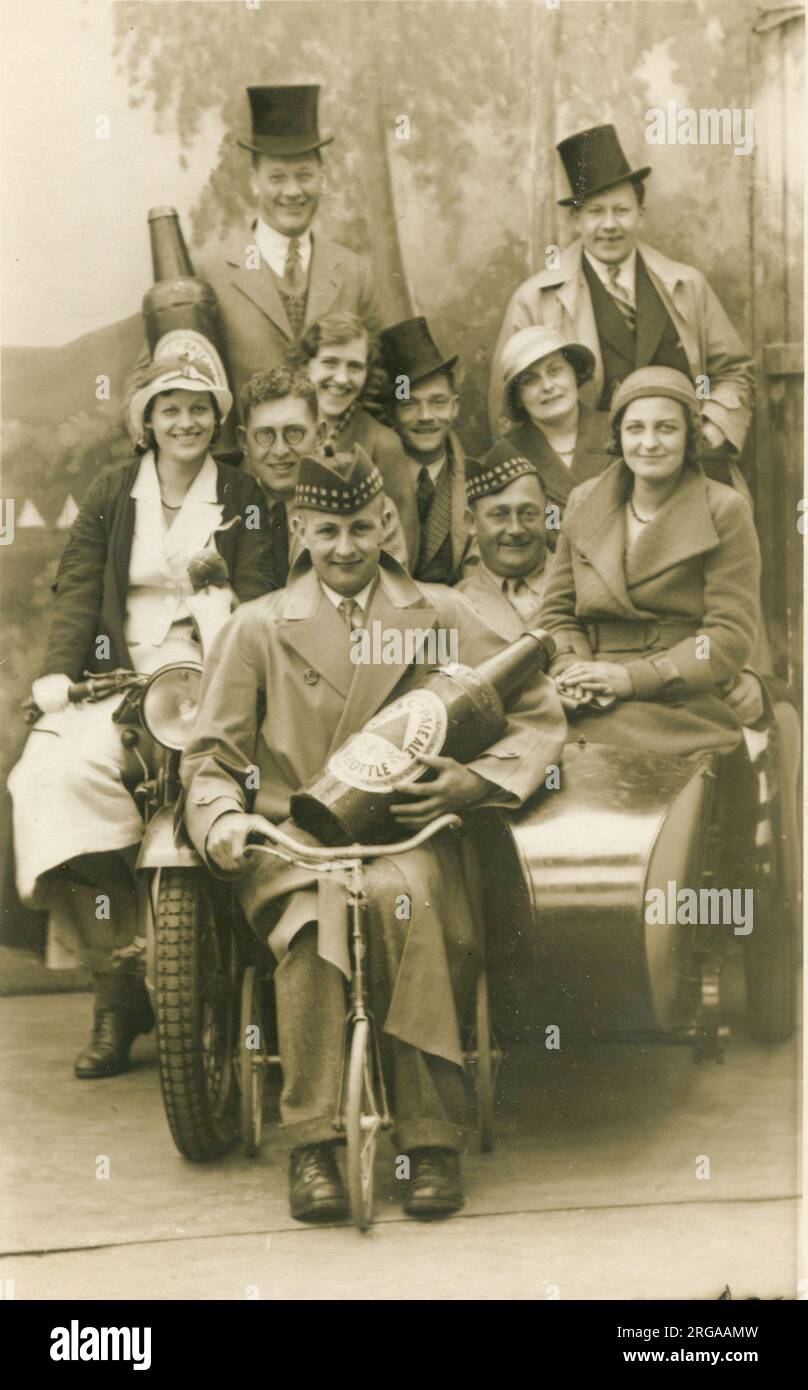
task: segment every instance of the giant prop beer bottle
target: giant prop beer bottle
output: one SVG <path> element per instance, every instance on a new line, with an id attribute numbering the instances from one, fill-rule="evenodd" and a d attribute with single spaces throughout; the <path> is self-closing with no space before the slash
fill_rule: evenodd
<path id="1" fill-rule="evenodd" d="M 384 843 L 406 835 L 390 814 L 398 788 L 433 776 L 432 770 L 419 761 L 420 754 L 449 756 L 464 764 L 474 759 L 502 735 L 505 725 L 505 705 L 540 671 L 547 671 L 556 647 L 550 634 L 538 629 L 522 636 L 476 668 L 453 663 L 414 678 L 406 689 L 382 709 L 330 757 L 326 769 L 291 797 L 291 813 L 296 823 L 326 845 L 346 845 L 353 842 Z"/>
<path id="2" fill-rule="evenodd" d="M 173 356 L 170 341 L 163 341 L 169 335 L 181 330 L 184 341 L 196 339 L 197 335 L 215 348 L 221 358 L 222 353 L 218 303 L 214 291 L 206 281 L 196 276 L 185 242 L 176 210 L 171 207 L 158 207 L 150 210 L 148 217 L 154 283 L 144 296 L 142 310 L 149 349 L 152 356 Z"/>

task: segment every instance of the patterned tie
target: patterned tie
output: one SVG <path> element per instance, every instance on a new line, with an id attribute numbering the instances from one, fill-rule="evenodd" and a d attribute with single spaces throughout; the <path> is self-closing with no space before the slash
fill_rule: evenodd
<path id="1" fill-rule="evenodd" d="M 348 629 L 349 633 L 363 626 L 362 611 L 360 605 L 350 598 L 343 598 L 338 605 L 338 610 L 341 614 Z"/>
<path id="2" fill-rule="evenodd" d="M 608 266 L 608 284 L 607 289 L 624 318 L 631 333 L 635 333 L 636 323 L 636 312 L 631 302 L 630 296 L 625 288 L 617 279 L 621 268 L 619 264 Z"/>
<path id="3" fill-rule="evenodd" d="M 289 294 L 296 296 L 302 294 L 305 287 L 305 282 L 300 251 L 300 242 L 298 238 L 291 238 L 285 262 L 283 279 L 285 288 Z"/>
<path id="4" fill-rule="evenodd" d="M 427 467 L 423 466 L 419 472 L 416 495 L 418 513 L 421 524 L 425 523 L 435 492 L 435 486 L 432 481 Z"/>

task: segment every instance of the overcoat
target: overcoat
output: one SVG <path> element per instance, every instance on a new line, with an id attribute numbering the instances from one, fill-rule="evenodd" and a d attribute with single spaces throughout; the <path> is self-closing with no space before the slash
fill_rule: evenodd
<path id="1" fill-rule="evenodd" d="M 221 631 L 206 661 L 197 719 L 182 759 L 186 827 L 201 854 L 214 821 L 226 811 L 253 809 L 277 823 L 288 817 L 291 793 L 323 769 L 329 756 L 393 696 L 409 668 L 405 663 L 352 665 L 346 631 L 303 553 L 286 589 L 240 607 Z M 402 1041 L 460 1064 L 462 1058 L 450 960 L 468 957 L 472 942 L 460 949 L 450 940 L 454 920 L 465 916 L 445 895 L 444 879 L 434 873 L 444 835 L 420 849 L 378 864 L 382 872 L 388 862 L 404 875 L 404 888 L 414 904 L 403 961 L 384 1027 Z M 539 674 L 511 708 L 503 736 L 468 765 L 495 786 L 488 804 L 516 808 L 544 782 L 547 766 L 558 761 L 565 736 L 565 720 L 555 689 L 547 677 Z M 447 586 L 419 584 L 383 552 L 378 577 L 364 621 L 398 633 L 438 627 L 457 630 L 459 661 L 474 666 L 502 648 L 502 640 L 480 621 L 468 603 Z M 265 902 L 311 881 L 291 879 L 281 865 L 263 888 Z"/>
<path id="2" fill-rule="evenodd" d="M 136 511 L 135 500 L 130 494 L 140 468 L 140 458 L 131 463 L 102 472 L 91 485 L 74 522 L 60 562 L 54 587 L 56 597 L 51 628 L 41 674 L 63 673 L 78 681 L 85 669 L 100 671 L 132 666 L 124 635 L 129 570 Z M 231 585 L 241 601 L 252 599 L 276 587 L 265 499 L 253 478 L 225 464 L 216 462 L 218 501 L 221 519 L 215 537 L 216 547 L 227 564 Z M 100 634 L 109 637 L 110 657 L 96 657 L 96 638 Z M 258 525 L 248 527 L 247 521 L 257 520 Z M 206 535 L 212 529 L 208 517 Z M 247 514 L 247 506 L 258 508 Z"/>
<path id="3" fill-rule="evenodd" d="M 646 243 L 636 245 L 652 282 L 676 328 L 693 378 L 706 373 L 710 382 L 710 392 L 703 402 L 703 416 L 716 424 L 739 453 L 751 419 L 753 374 L 751 358 L 703 273 L 689 265 L 673 261 Z M 596 360 L 594 380 L 582 387 L 582 397 L 589 405 L 599 402 L 604 382 L 603 362 L 589 287 L 581 266 L 583 242 L 578 238 L 561 253 L 559 267 L 534 274 L 514 291 L 506 311 L 493 358 L 489 402 L 492 429 L 496 434 L 502 401 L 502 350 L 515 331 L 532 324 L 558 329 L 570 339 L 591 348 Z M 651 362 L 656 345 L 652 335 L 639 345 L 637 367 Z"/>
<path id="4" fill-rule="evenodd" d="M 535 465 L 543 486 L 548 503 L 558 507 L 562 517 L 570 492 L 581 483 L 602 473 L 614 460 L 608 449 L 612 438 L 607 412 L 597 411 L 582 403 L 579 407 L 579 424 L 572 464 L 569 468 L 552 447 L 541 429 L 529 421 L 514 426 L 507 434 L 507 440 Z M 552 533 L 548 530 L 548 541 L 552 545 Z"/>
<path id="5" fill-rule="evenodd" d="M 708 747 L 727 752 L 741 740 L 740 723 L 722 696 L 732 685 L 750 655 L 757 628 L 760 555 L 750 507 L 732 488 L 706 478 L 702 471 L 686 466 L 677 489 L 627 552 L 625 509 L 631 473 L 619 459 L 602 476 L 581 485 L 571 494 L 540 612 L 540 625 L 552 632 L 560 648 L 550 674 L 557 675 L 578 659 L 597 659 L 629 666 L 636 696 L 608 712 L 573 717 L 570 737 L 630 744 L 674 756 L 690 755 Z"/>
<path id="6" fill-rule="evenodd" d="M 481 564 L 469 567 L 461 581 L 456 585 L 456 591 L 465 597 L 485 623 L 508 642 L 513 641 L 529 629 L 529 625 L 513 605 L 493 575 Z M 540 604 L 537 604 L 535 625 L 539 627 L 538 618 Z M 549 556 L 543 574 L 546 578 Z"/>

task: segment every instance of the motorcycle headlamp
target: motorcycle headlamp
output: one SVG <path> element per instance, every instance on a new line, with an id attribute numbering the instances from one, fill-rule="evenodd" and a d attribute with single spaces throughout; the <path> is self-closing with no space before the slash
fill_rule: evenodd
<path id="1" fill-rule="evenodd" d="M 183 662 L 164 667 L 155 673 L 144 690 L 141 705 L 141 718 L 148 733 L 161 745 L 171 750 L 180 751 L 185 747 L 195 717 L 201 681 L 201 665 L 191 662 Z"/>

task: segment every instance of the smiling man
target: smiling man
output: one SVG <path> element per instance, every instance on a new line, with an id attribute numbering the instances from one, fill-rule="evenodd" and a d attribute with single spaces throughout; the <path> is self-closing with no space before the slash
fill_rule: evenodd
<path id="1" fill-rule="evenodd" d="M 444 358 L 431 335 L 426 319 L 420 316 L 397 323 L 379 335 L 382 360 L 389 384 L 389 411 L 409 462 L 418 515 L 418 546 L 412 571 L 416 578 L 431 582 L 453 584 L 459 577 L 469 541 L 465 494 L 464 451 L 455 429 L 460 407 L 455 381 L 456 355 Z"/>
<path id="2" fill-rule="evenodd" d="M 257 370 L 283 365 L 307 327 L 326 311 L 341 308 L 357 313 L 372 331 L 382 326 L 368 261 L 312 229 L 323 187 L 322 150 L 334 137 L 320 134 L 318 123 L 318 85 L 249 87 L 248 91 L 252 120 L 251 136 L 237 141 L 252 157 L 250 184 L 258 215 L 247 230 L 237 235 L 222 257 L 213 262 L 201 262 L 199 271 L 214 287 L 220 307 L 231 386 L 238 395 L 249 377 Z"/>
<path id="3" fill-rule="evenodd" d="M 532 628 L 543 596 L 547 555 L 546 526 L 546 495 L 534 465 L 508 441 L 500 441 L 478 462 L 468 460 L 466 467 L 466 491 L 473 526 L 481 561 L 470 567 L 457 587 L 487 624 L 510 641 Z"/>
<path id="4" fill-rule="evenodd" d="M 557 147 L 573 192 L 560 203 L 570 208 L 577 239 L 561 253 L 558 264 L 529 278 L 515 291 L 507 309 L 492 363 L 490 405 L 492 428 L 496 428 L 502 412 L 502 356 L 506 343 L 517 330 L 533 324 L 554 328 L 589 348 L 595 355 L 595 370 L 588 403 L 608 410 L 616 385 L 635 369 L 652 364 L 676 369 L 692 379 L 707 377 L 710 384 L 701 404 L 703 432 L 713 454 L 706 466 L 719 480 L 741 482 L 732 462 L 742 448 L 751 417 L 752 360 L 701 271 L 670 259 L 639 239 L 644 215 L 644 183 L 651 168 L 631 169 L 612 125 L 601 125 L 566 138 Z"/>
<path id="5" fill-rule="evenodd" d="M 249 922 L 280 960 L 274 978 L 283 1086 L 280 1117 L 290 1140 L 290 1206 L 298 1220 L 338 1220 L 347 1214 L 347 1200 L 339 1171 L 333 1119 L 339 1104 L 345 998 L 345 922 L 302 872 L 291 873 L 265 855 L 249 859 L 244 851 L 249 831 L 288 818 L 291 794 L 321 772 L 334 752 L 400 691 L 413 663 L 398 659 L 358 665 L 351 659 L 354 631 L 375 625 L 403 634 L 456 631 L 460 662 L 476 667 L 504 645 L 460 595 L 441 585 L 419 585 L 383 551 L 383 488 L 380 470 L 361 456 L 347 475 L 307 456 L 300 462 L 296 492 L 297 521 L 306 546 L 283 592 L 240 608 L 219 636 L 206 662 L 196 724 L 182 761 L 188 831 L 214 869 L 232 873 Z M 406 1213 L 421 1219 L 447 1215 L 463 1204 L 459 1163 L 467 1122 L 461 1034 L 463 1014 L 479 968 L 478 944 L 457 836 L 445 831 L 420 849 L 367 867 L 372 1004 L 380 1028 L 395 1121 L 394 1154 L 409 1157 L 410 1181 L 400 1184 Z M 539 675 L 511 706 L 502 738 L 465 766 L 446 756 L 430 759 L 435 779 L 399 789 L 392 809 L 403 830 L 412 830 L 444 812 L 483 804 L 516 807 L 543 784 L 548 765 L 557 763 L 566 728 L 558 697 L 546 677 Z"/>

